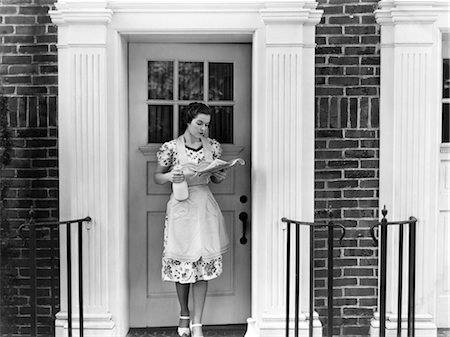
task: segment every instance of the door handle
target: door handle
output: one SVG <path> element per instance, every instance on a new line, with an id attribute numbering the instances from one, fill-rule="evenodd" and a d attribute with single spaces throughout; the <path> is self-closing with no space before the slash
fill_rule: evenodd
<path id="1" fill-rule="evenodd" d="M 246 212 L 242 212 L 239 214 L 239 218 L 242 222 L 243 228 L 242 232 L 242 236 L 240 239 L 240 243 L 242 244 L 246 244 L 248 240 L 247 241 L 246 235 L 247 223 L 248 219 L 248 215 Z"/>

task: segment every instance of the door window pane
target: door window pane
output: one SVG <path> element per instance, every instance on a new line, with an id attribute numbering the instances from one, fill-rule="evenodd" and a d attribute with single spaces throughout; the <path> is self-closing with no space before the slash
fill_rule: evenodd
<path id="1" fill-rule="evenodd" d="M 209 65 L 209 100 L 214 101 L 233 100 L 233 63 L 214 63 L 210 62 Z"/>
<path id="2" fill-rule="evenodd" d="M 443 62 L 443 98 L 450 98 L 450 59 L 444 59 Z"/>
<path id="3" fill-rule="evenodd" d="M 233 94 L 234 70 L 233 63 L 178 61 L 180 60 L 166 61 L 150 60 L 148 64 L 148 97 L 147 101 L 148 111 L 148 143 L 160 143 L 170 140 L 184 132 L 186 127 L 183 121 L 184 108 L 192 101 L 203 102 L 211 106 L 212 114 L 212 119 L 208 135 L 222 143 L 233 143 Z M 205 73 L 207 69 L 208 74 L 206 80 Z M 218 100 L 222 103 L 214 105 Z"/>
<path id="4" fill-rule="evenodd" d="M 209 133 L 210 137 L 215 139 L 221 143 L 233 143 L 233 107 L 229 106 L 211 106 L 212 114 L 211 119 L 211 123 Z"/>
<path id="5" fill-rule="evenodd" d="M 444 103 L 442 109 L 442 143 L 446 143 L 450 142 L 450 103 Z"/>
<path id="6" fill-rule="evenodd" d="M 157 105 L 148 105 L 148 143 L 162 143 L 173 139 L 173 106 Z"/>
<path id="7" fill-rule="evenodd" d="M 450 143 L 450 113 L 449 109 L 450 105 L 450 59 L 443 59 L 443 80 L 442 85 L 443 89 L 442 98 L 442 143 Z"/>
<path id="8" fill-rule="evenodd" d="M 179 100 L 203 100 L 203 62 L 179 62 Z"/>
<path id="9" fill-rule="evenodd" d="M 156 99 L 173 100 L 173 61 L 148 61 L 148 99 Z"/>

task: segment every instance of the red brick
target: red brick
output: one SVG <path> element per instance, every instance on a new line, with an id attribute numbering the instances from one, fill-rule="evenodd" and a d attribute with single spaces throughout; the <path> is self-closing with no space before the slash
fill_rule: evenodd
<path id="1" fill-rule="evenodd" d="M 5 23 L 8 24 L 15 24 L 20 25 L 35 24 L 36 22 L 36 20 L 34 16 L 6 16 L 5 19 Z"/>
<path id="2" fill-rule="evenodd" d="M 334 26 L 329 25 L 325 26 L 321 25 L 316 28 L 316 31 L 317 35 L 341 35 L 343 30 L 342 31 L 342 27 L 338 25 Z"/>
<path id="3" fill-rule="evenodd" d="M 19 8 L 19 14 L 24 15 L 38 15 L 47 14 L 49 9 L 48 7 L 44 6 L 24 6 Z"/>
<path id="4" fill-rule="evenodd" d="M 33 45 L 29 45 L 19 46 L 19 51 L 20 53 L 31 54 L 36 54 L 47 53 L 49 48 L 48 45 L 42 44 L 35 44 Z"/>
<path id="5" fill-rule="evenodd" d="M 9 6 L 1 5 L 0 8 L 0 14 L 4 15 L 4 14 L 8 15 L 12 14 L 16 14 L 17 12 L 17 7 L 15 6 Z"/>
<path id="6" fill-rule="evenodd" d="M 30 56 L 19 55 L 13 56 L 4 55 L 2 58 L 2 63 L 5 64 L 30 64 L 32 60 L 32 57 Z"/>
<path id="7" fill-rule="evenodd" d="M 376 26 L 369 25 L 365 26 L 359 25 L 361 26 L 345 26 L 344 29 L 344 34 L 355 35 L 367 35 L 369 34 L 374 35 L 376 32 Z"/>
<path id="8" fill-rule="evenodd" d="M 14 32 L 14 26 L 10 25 L 10 26 L 3 25 L 1 26 L 0 27 L 0 34 L 3 35 L 10 34 Z"/>
<path id="9" fill-rule="evenodd" d="M 328 181 L 327 183 L 327 187 L 330 188 L 334 189 L 337 188 L 353 188 L 358 186 L 358 181 L 356 180 L 338 180 L 336 181 Z M 345 197 L 345 193 L 348 191 L 344 191 L 344 195 Z M 373 191 L 372 194 L 373 196 Z"/>
<path id="10" fill-rule="evenodd" d="M 359 22 L 359 18 L 355 16 L 343 15 L 341 16 L 330 16 L 328 22 L 330 24 L 346 25 L 349 24 L 358 24 Z"/>
<path id="11" fill-rule="evenodd" d="M 328 167 L 333 168 L 356 168 L 359 166 L 359 162 L 356 160 L 332 160 L 328 161 Z"/>

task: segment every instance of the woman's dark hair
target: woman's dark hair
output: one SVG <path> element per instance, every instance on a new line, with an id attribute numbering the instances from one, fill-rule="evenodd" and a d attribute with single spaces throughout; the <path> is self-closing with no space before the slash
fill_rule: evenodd
<path id="1" fill-rule="evenodd" d="M 183 116 L 182 116 L 184 124 L 183 126 L 185 126 L 188 124 L 195 118 L 200 114 L 211 115 L 211 111 L 209 107 L 205 104 L 197 102 L 193 102 L 188 105 L 183 111 Z"/>

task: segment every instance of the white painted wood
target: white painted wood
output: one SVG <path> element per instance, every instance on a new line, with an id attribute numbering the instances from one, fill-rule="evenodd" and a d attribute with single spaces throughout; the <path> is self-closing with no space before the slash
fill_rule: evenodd
<path id="1" fill-rule="evenodd" d="M 381 27 L 381 82 L 380 115 L 380 208 L 387 207 L 389 220 L 405 220 L 414 215 L 418 220 L 417 230 L 416 297 L 416 335 L 436 336 L 436 284 L 441 277 L 438 265 L 441 252 L 437 251 L 436 240 L 442 234 L 439 230 L 438 189 L 440 132 L 436 132 L 441 124 L 440 106 L 441 56 L 441 34 L 449 29 L 441 18 L 449 13 L 448 2 L 409 2 L 401 1 L 380 1 L 380 9 L 376 11 L 377 20 Z M 395 333 L 397 290 L 397 268 L 398 234 L 394 231 L 389 240 L 387 293 L 388 335 Z M 378 319 L 376 315 L 372 323 L 371 336 L 378 335 Z M 406 315 L 406 304 L 402 313 Z"/>
<path id="2" fill-rule="evenodd" d="M 93 221 L 83 228 L 84 310 L 87 334 L 97 335 L 99 331 L 106 331 L 110 334 L 115 334 L 115 325 L 108 311 L 108 288 L 109 284 L 108 255 L 107 249 L 109 232 L 107 224 L 109 223 L 108 174 L 108 159 L 106 129 L 107 119 L 106 82 L 106 51 L 100 40 L 105 36 L 106 29 L 104 25 L 100 24 L 92 28 L 91 34 L 101 38 L 94 41 L 92 39 L 83 46 L 71 46 L 68 40 L 61 38 L 59 44 L 59 67 L 66 70 L 60 76 L 59 114 L 60 138 L 59 146 L 60 164 L 60 219 L 76 219 L 89 215 Z M 65 263 L 66 231 L 63 226 L 60 236 L 62 251 L 61 286 L 61 302 L 62 310 L 57 317 L 56 325 L 62 327 L 61 333 L 66 333 L 67 306 L 66 269 Z M 72 311 L 78 315 L 78 286 L 77 233 L 76 226 L 72 226 Z M 63 35 L 73 34 L 73 28 L 65 28 L 59 33 Z M 81 29 L 79 37 L 83 34 Z"/>
<path id="3" fill-rule="evenodd" d="M 74 120 L 74 102 L 80 98 L 83 105 L 89 101 L 85 96 L 77 96 L 73 90 L 73 67 L 72 56 L 77 48 L 88 54 L 95 50 L 102 56 L 98 65 L 106 67 L 97 98 L 107 113 L 98 138 L 94 138 L 94 149 L 101 145 L 104 167 L 100 170 L 98 160 L 86 167 L 87 171 L 101 172 L 106 189 L 99 183 L 94 183 L 96 200 L 102 206 L 88 215 L 94 216 L 94 226 L 101 228 L 103 236 L 97 235 L 95 245 L 101 253 L 100 260 L 106 262 L 100 269 L 86 270 L 86 278 L 101 282 L 101 310 L 106 312 L 95 334 L 109 336 L 125 336 L 129 326 L 128 318 L 127 229 L 127 181 L 128 177 L 127 158 L 128 121 L 127 94 L 127 40 L 140 41 L 157 39 L 164 35 L 177 36 L 170 42 L 178 42 L 188 36 L 190 42 L 252 42 L 252 235 L 252 316 L 256 321 L 256 335 L 282 335 L 284 327 L 283 306 L 284 297 L 282 291 L 276 287 L 282 283 L 274 271 L 281 269 L 272 265 L 282 261 L 284 240 L 280 216 L 289 216 L 308 221 L 313 219 L 313 172 L 314 126 L 313 122 L 314 98 L 314 26 L 319 22 L 321 11 L 316 10 L 317 2 L 291 0 L 281 1 L 237 0 L 226 2 L 215 0 L 208 1 L 116 0 L 59 0 L 50 15 L 58 28 L 59 62 L 60 156 L 61 218 L 74 217 L 73 209 L 89 212 L 94 204 L 84 209 L 86 195 L 74 194 L 75 187 L 88 190 L 89 176 L 76 176 L 73 163 L 88 152 L 75 150 L 80 146 L 75 141 L 74 135 L 80 132 L 83 125 Z M 270 55 L 279 55 L 280 60 L 292 54 L 298 58 L 298 73 L 279 72 L 275 80 L 285 85 L 288 96 L 277 95 L 273 83 L 268 82 L 271 69 L 276 69 Z M 302 266 L 301 303 L 302 313 L 306 312 L 308 306 L 307 267 L 308 236 L 302 236 Z M 293 157 L 275 151 L 272 139 L 287 152 L 294 143 L 299 145 Z M 290 133 L 286 117 L 293 118 L 297 133 Z M 97 132 L 98 123 L 87 130 Z M 295 101 L 293 83 L 298 83 Z M 63 314 L 56 324 L 65 324 Z M 273 162 L 274 158 L 288 161 L 285 163 Z M 105 325 L 114 323 L 115 331 Z M 306 334 L 303 323 L 301 333 Z M 65 292 L 64 287 L 61 294 L 63 299 Z M 62 261 L 62 273 L 65 267 Z"/>
<path id="4" fill-rule="evenodd" d="M 296 12 L 273 4 L 264 10 L 262 16 L 266 26 L 265 55 L 265 101 L 266 107 L 261 130 L 265 135 L 264 143 L 260 144 L 265 147 L 264 158 L 258 158 L 258 164 L 265 176 L 265 184 L 256 186 L 265 190 L 260 192 L 255 189 L 255 195 L 265 211 L 261 216 L 271 221 L 261 219 L 266 228 L 258 242 L 255 254 L 264 256 L 260 263 L 261 268 L 271 271 L 271 275 L 266 276 L 264 286 L 258 294 L 265 293 L 261 323 L 261 336 L 280 336 L 284 335 L 285 305 L 285 253 L 286 241 L 285 228 L 280 221 L 283 216 L 304 221 L 313 221 L 313 183 L 314 179 L 313 156 L 313 145 L 309 140 L 314 138 L 313 114 L 304 113 L 314 110 L 313 101 L 314 96 L 312 88 L 308 84 L 308 79 L 314 79 L 314 35 L 310 28 L 319 20 L 320 12 L 312 11 Z M 307 323 L 305 314 L 308 310 L 309 276 L 309 232 L 307 228 L 301 228 L 300 268 L 302 272 L 300 291 L 300 335 L 307 335 Z"/>

